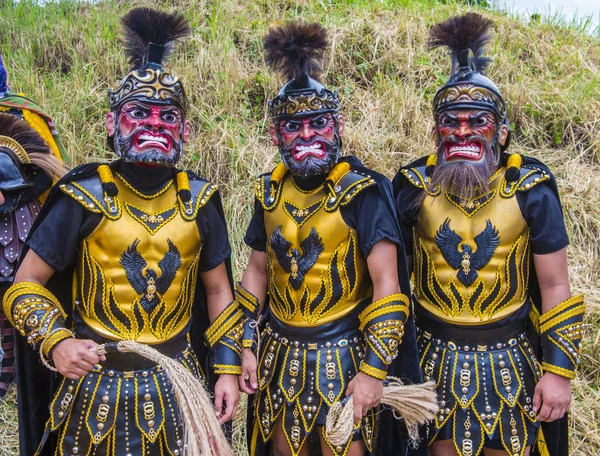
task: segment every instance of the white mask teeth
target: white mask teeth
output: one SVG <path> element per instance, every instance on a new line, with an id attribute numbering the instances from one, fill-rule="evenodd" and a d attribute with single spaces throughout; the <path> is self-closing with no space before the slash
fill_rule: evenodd
<path id="1" fill-rule="evenodd" d="M 481 147 L 479 146 L 453 145 L 448 148 L 448 156 L 451 157 L 456 154 L 460 154 L 476 158 L 480 157 Z"/>
<path id="2" fill-rule="evenodd" d="M 295 147 L 295 159 L 303 159 L 306 155 L 311 154 L 317 156 L 324 156 L 325 154 L 321 142 L 316 143 L 307 145 L 308 146 L 299 145 Z"/>
<path id="3" fill-rule="evenodd" d="M 148 134 L 141 134 L 139 137 L 140 140 L 147 141 L 152 141 L 161 143 L 165 145 L 168 145 L 168 141 L 165 137 L 161 136 L 156 136 Z"/>

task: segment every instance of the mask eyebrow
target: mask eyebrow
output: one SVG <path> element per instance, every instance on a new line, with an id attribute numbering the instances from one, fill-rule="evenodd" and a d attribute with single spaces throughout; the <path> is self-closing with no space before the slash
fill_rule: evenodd
<path id="1" fill-rule="evenodd" d="M 447 113 L 443 113 L 440 117 L 442 118 L 445 117 L 450 119 L 451 120 L 458 120 L 458 116 L 450 113 L 449 112 L 445 112 Z"/>
<path id="2" fill-rule="evenodd" d="M 475 120 L 478 119 L 482 117 L 489 117 L 491 114 L 489 112 L 485 111 L 479 111 L 469 116 L 470 121 L 471 120 Z"/>
<path id="3" fill-rule="evenodd" d="M 143 111 L 146 113 L 150 112 L 150 108 L 148 108 L 148 107 L 136 102 L 134 102 L 129 106 L 125 107 L 125 110 L 129 112 L 135 109 L 138 109 Z"/>

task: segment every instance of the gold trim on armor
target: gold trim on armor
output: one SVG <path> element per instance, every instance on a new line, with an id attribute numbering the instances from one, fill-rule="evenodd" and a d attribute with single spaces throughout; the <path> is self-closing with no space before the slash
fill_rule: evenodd
<path id="1" fill-rule="evenodd" d="M 118 177 L 121 182 L 132 192 L 137 196 L 143 199 L 148 199 L 148 200 L 156 198 L 160 196 L 168 190 L 170 189 L 174 182 L 173 179 L 169 179 L 162 189 L 160 189 L 156 192 L 152 194 L 148 195 L 141 192 L 136 189 L 122 176 L 117 172 L 113 173 Z"/>

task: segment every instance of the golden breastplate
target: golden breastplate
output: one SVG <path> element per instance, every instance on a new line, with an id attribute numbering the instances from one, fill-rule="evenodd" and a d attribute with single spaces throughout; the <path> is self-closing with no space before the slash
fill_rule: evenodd
<path id="1" fill-rule="evenodd" d="M 357 242 L 356 232 L 345 224 L 338 207 L 334 210 L 326 210 L 327 203 L 333 201 L 322 187 L 310 192 L 298 189 L 289 173 L 282 182 L 277 206 L 264 214 L 267 237 L 267 248 L 270 304 L 271 310 L 277 318 L 289 325 L 309 327 L 327 323 L 347 315 L 362 301 L 372 296 L 372 285 L 365 260 Z"/>
<path id="2" fill-rule="evenodd" d="M 414 293 L 417 303 L 445 322 L 461 325 L 473 325 L 497 321 L 516 311 L 526 301 L 530 256 L 528 226 L 522 216 L 516 197 L 501 195 L 500 188 L 504 172 L 503 168 L 491 182 L 489 192 L 471 201 L 462 201 L 456 196 L 443 192 L 436 196 L 428 195 L 424 200 L 414 231 Z"/>
<path id="3" fill-rule="evenodd" d="M 115 178 L 119 193 L 115 203 L 120 216 L 111 218 L 105 216 L 92 234 L 82 241 L 78 265 L 73 284 L 77 307 L 85 323 L 97 333 L 107 338 L 115 340 L 129 339 L 148 344 L 162 343 L 178 335 L 189 323 L 197 276 L 198 262 L 202 245 L 199 231 L 195 220 L 186 220 L 181 216 L 182 207 L 178 203 L 175 186 L 171 185 L 151 197 L 143 197 L 120 179 Z"/>

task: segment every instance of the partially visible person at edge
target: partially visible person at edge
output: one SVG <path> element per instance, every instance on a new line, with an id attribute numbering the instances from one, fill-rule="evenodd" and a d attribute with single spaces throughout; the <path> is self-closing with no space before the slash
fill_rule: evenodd
<path id="1" fill-rule="evenodd" d="M 107 165 L 91 164 L 80 166 L 62 178 L 52 190 L 35 223 L 13 285 L 4 296 L 4 311 L 12 323 L 40 355 L 29 348 L 28 358 L 18 364 L 20 376 L 19 405 L 21 455 L 145 455 L 184 454 L 182 440 L 184 432 L 170 382 L 163 369 L 137 355 L 114 353 L 99 355 L 93 350 L 101 344 L 113 341 L 130 340 L 149 345 L 181 362 L 191 373 L 202 377 L 206 351 L 203 334 L 209 324 L 233 299 L 229 266 L 230 248 L 220 199 L 216 186 L 190 172 L 175 169 L 189 135 L 187 103 L 182 82 L 162 64 L 175 42 L 191 31 L 182 14 L 170 14 L 147 8 L 136 8 L 122 18 L 126 34 L 125 46 L 132 70 L 108 96 L 110 110 L 106 120 L 109 142 L 119 159 Z M 213 370 L 219 376 L 214 387 L 216 413 L 222 423 L 234 416 L 239 397 L 237 374 L 241 372 L 238 357 L 229 367 Z M 40 362 L 59 373 L 51 376 Z"/>
<path id="2" fill-rule="evenodd" d="M 510 134 L 505 101 L 496 85 L 485 75 L 489 60 L 483 54 L 492 22 L 478 14 L 471 13 L 452 18 L 431 28 L 430 47 L 448 46 L 452 59 L 451 77 L 433 98 L 437 152 L 400 169 L 394 181 L 397 212 L 414 273 L 414 305 L 421 365 L 425 379 L 436 382 L 441 409 L 430 427 L 429 438 L 431 455 L 568 455 L 568 440 L 565 414 L 572 403 L 570 380 L 576 376 L 584 310 L 583 296 L 572 297 L 569 285 L 566 250 L 568 240 L 555 179 L 547 167 L 535 159 L 507 152 Z"/>
<path id="3" fill-rule="evenodd" d="M 63 176 L 65 172 L 61 162 L 62 146 L 49 116 L 37 105 L 23 96 L 11 92 L 8 85 L 6 69 L 0 55 L 0 261 L 0 302 L 12 282 L 18 259 L 28 234 L 45 196 L 53 181 Z M 4 397 L 15 378 L 16 370 L 14 348 L 14 329 L 0 308 L 0 399 Z"/>
<path id="4" fill-rule="evenodd" d="M 339 96 L 320 82 L 323 55 L 328 45 L 327 32 L 318 24 L 291 23 L 270 30 L 264 41 L 267 63 L 284 74 L 288 81 L 269 105 L 270 133 L 274 146 L 278 147 L 282 162 L 271 171 L 256 178 L 254 212 L 244 240 L 253 249 L 242 281 L 236 287 L 236 300 L 246 317 L 242 342 L 244 349 L 240 387 L 245 393 L 254 394 L 248 419 L 249 455 L 358 455 L 375 452 L 382 455 L 403 454 L 408 451 L 404 425 L 394 421 L 390 412 L 382 416 L 379 430 L 375 416 L 388 372 L 413 383 L 421 381 L 408 293 L 409 285 L 403 245 L 394 213 L 390 181 L 364 166 L 354 156 L 340 157 L 341 141 L 344 131 L 344 119 L 339 113 Z M 353 394 L 355 433 L 345 445 L 332 445 L 325 435 L 325 419 L 331 404 Z M 254 351 L 257 314 L 265 320 L 257 363 Z M 426 454 L 426 445 L 421 445 L 413 454 Z"/>

